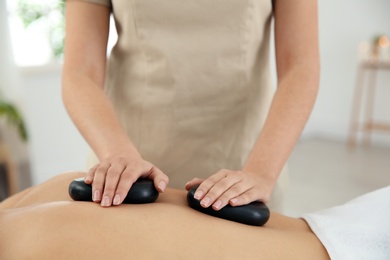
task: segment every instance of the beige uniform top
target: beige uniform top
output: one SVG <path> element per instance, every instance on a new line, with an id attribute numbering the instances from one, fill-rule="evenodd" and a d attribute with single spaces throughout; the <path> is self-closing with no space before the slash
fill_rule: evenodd
<path id="1" fill-rule="evenodd" d="M 118 33 L 118 40 L 109 58 L 105 89 L 115 108 L 118 117 L 123 127 L 145 160 L 150 161 L 170 177 L 170 187 L 183 188 L 185 183 L 195 177 L 206 178 L 223 168 L 237 170 L 242 168 L 259 134 L 266 117 L 274 91 L 270 73 L 269 57 L 270 27 L 272 15 L 272 0 L 149 0 L 83 0 L 112 7 Z M 281 189 L 277 186 L 274 193 Z"/>

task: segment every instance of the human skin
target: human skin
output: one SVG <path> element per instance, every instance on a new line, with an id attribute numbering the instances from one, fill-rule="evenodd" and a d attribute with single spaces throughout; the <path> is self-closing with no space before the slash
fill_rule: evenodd
<path id="1" fill-rule="evenodd" d="M 275 31 L 275 46 L 278 84 L 267 119 L 246 163 L 240 171 L 224 169 L 211 176 L 202 183 L 196 195 L 205 207 L 212 205 L 215 209 L 220 209 L 228 203 L 234 206 L 246 204 L 256 200 L 268 202 L 281 170 L 285 164 L 310 114 L 318 91 L 319 67 L 317 20 L 317 1 L 296 0 L 292 3 L 288 0 L 274 0 Z M 95 202 L 100 202 L 103 207 L 120 204 L 134 181 L 141 176 L 153 178 L 157 189 L 162 192 L 168 184 L 168 177 L 156 166 L 142 159 L 136 148 L 121 127 L 111 104 L 103 90 L 106 66 L 106 50 L 109 26 L 110 11 L 107 7 L 74 1 L 67 1 L 67 36 L 65 44 L 65 59 L 63 73 L 63 101 L 73 121 L 96 154 L 100 162 L 91 169 L 86 177 L 86 183 L 92 183 Z M 203 182 L 199 179 L 194 179 L 187 184 L 186 189 Z"/>
<path id="2" fill-rule="evenodd" d="M 92 168 L 86 178 L 86 183 L 91 183 L 94 176 L 93 187 L 94 201 L 101 202 L 102 206 L 121 203 L 133 183 L 140 177 L 151 177 L 154 181 L 156 187 L 160 192 L 164 191 L 168 183 L 168 177 L 160 170 L 149 162 L 144 161 L 122 128 L 114 112 L 113 106 L 104 92 L 104 86 L 106 66 L 106 58 L 110 12 L 109 8 L 104 6 L 69 0 L 66 6 L 66 34 L 62 84 L 62 97 L 69 114 L 84 138 L 95 152 L 101 163 Z M 107 182 L 104 181 L 107 173 Z M 115 201 L 114 195 L 118 195 Z M 118 186 L 119 177 L 121 181 Z"/>
<path id="3" fill-rule="evenodd" d="M 310 114 L 318 92 L 319 76 L 318 24 L 317 1 L 297 0 L 292 2 L 288 0 L 275 0 L 274 5 L 275 29 L 275 48 L 278 85 L 264 126 L 248 158 L 241 171 L 233 171 L 229 169 L 224 169 L 205 180 L 194 179 L 186 185 L 187 189 L 201 183 L 195 195 L 197 199 L 201 199 L 202 206 L 207 207 L 212 205 L 216 211 L 229 203 L 234 206 L 247 204 L 256 200 L 268 202 L 274 186 L 280 173 L 299 137 Z"/>
<path id="4" fill-rule="evenodd" d="M 72 201 L 67 193 L 68 186 L 72 179 L 85 175 L 85 173 L 66 173 L 58 176 L 40 185 L 23 191 L 0 204 L 0 259 L 81 259 L 239 259 L 330 259 L 326 251 L 320 242 L 303 220 L 291 218 L 272 212 L 270 219 L 264 227 L 249 226 L 205 215 L 188 207 L 185 191 L 168 189 L 156 202 L 149 204 L 127 204 L 105 209 L 94 203 Z"/>

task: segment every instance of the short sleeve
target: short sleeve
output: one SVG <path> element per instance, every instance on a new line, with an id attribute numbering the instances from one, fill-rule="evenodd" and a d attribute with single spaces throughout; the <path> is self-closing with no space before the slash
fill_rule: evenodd
<path id="1" fill-rule="evenodd" d="M 77 0 L 75 1 L 88 2 L 98 4 L 107 6 L 111 8 L 112 7 L 111 0 Z M 76 0 L 72 0 L 74 1 Z"/>

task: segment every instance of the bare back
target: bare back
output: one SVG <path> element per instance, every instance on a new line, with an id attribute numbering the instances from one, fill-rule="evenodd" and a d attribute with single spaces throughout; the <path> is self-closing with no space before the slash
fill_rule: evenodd
<path id="1" fill-rule="evenodd" d="M 71 180 L 82 175 L 81 173 L 62 175 L 12 198 L 0 204 L 0 259 L 23 259 L 29 257 L 33 259 L 49 259 L 55 257 L 61 259 L 79 258 L 112 259 L 261 259 L 329 259 L 325 249 L 303 220 L 293 219 L 272 213 L 270 220 L 265 227 L 253 227 L 208 216 L 193 210 L 187 206 L 184 191 L 168 190 L 154 203 L 141 205 L 124 205 L 108 208 L 102 208 L 98 204 L 72 201 L 67 194 L 67 187 Z"/>

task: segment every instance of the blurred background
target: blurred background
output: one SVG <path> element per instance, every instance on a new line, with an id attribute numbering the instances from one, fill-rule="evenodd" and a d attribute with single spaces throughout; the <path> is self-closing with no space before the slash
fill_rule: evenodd
<path id="1" fill-rule="evenodd" d="M 290 188 L 286 198 L 286 213 L 291 216 L 337 204 L 374 189 L 390 184 L 390 49 L 389 45 L 390 29 L 390 0 L 319 0 L 319 20 L 321 63 L 321 79 L 319 95 L 311 117 L 289 161 L 290 177 Z M 0 0 L 0 201 L 7 196 L 32 185 L 38 184 L 59 173 L 84 169 L 89 148 L 67 115 L 61 99 L 61 73 L 64 33 L 64 18 L 65 6 L 62 0 Z M 114 26 L 110 34 L 109 49 L 115 44 L 116 36 Z"/>

